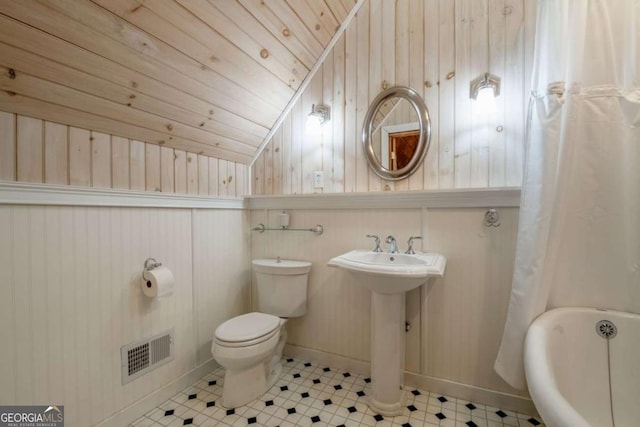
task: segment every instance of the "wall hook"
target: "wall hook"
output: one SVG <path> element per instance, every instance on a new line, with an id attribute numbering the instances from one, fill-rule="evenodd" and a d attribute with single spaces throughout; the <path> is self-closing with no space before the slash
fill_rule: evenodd
<path id="1" fill-rule="evenodd" d="M 484 225 L 487 227 L 498 227 L 501 225 L 499 217 L 499 215 L 496 209 L 492 208 L 485 213 L 484 220 Z"/>

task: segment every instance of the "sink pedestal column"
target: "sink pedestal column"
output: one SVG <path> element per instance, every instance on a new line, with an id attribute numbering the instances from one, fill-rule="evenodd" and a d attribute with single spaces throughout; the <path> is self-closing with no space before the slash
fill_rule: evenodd
<path id="1" fill-rule="evenodd" d="M 406 397 L 403 388 L 403 377 L 405 353 L 405 293 L 385 294 L 372 291 L 371 304 L 371 371 L 373 394 L 369 401 L 369 406 L 374 412 L 387 416 L 394 416 L 399 415 L 403 412 Z"/>

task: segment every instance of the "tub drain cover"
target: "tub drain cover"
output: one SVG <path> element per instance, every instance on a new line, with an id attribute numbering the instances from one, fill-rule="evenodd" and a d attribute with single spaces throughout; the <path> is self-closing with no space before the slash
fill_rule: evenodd
<path id="1" fill-rule="evenodd" d="M 612 322 L 608 320 L 600 320 L 596 325 L 596 330 L 597 334 L 603 338 L 608 339 L 613 339 L 617 334 L 617 329 L 616 325 Z"/>

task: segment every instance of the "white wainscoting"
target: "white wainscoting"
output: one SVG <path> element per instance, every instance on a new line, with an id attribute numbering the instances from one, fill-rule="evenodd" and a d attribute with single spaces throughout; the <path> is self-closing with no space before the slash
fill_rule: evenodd
<path id="1" fill-rule="evenodd" d="M 252 256 L 301 259 L 313 262 L 309 286 L 308 312 L 304 317 L 292 319 L 288 325 L 290 345 L 359 361 L 368 361 L 370 349 L 370 292 L 354 285 L 346 274 L 325 264 L 330 258 L 355 248 L 373 248 L 373 241 L 364 237 L 368 232 L 384 238 L 391 233 L 397 238 L 401 250 L 405 250 L 408 236 L 422 235 L 425 240 L 417 242 L 416 249 L 442 252 L 448 260 L 444 279 L 432 279 L 428 284 L 407 294 L 407 320 L 412 324 L 407 336 L 405 369 L 415 378 L 432 379 L 459 383 L 477 389 L 487 389 L 499 393 L 527 397 L 526 393 L 512 389 L 493 372 L 493 361 L 497 352 L 508 305 L 517 230 L 518 207 L 497 207 L 502 226 L 489 229 L 482 224 L 486 208 L 455 208 L 363 209 L 304 209 L 286 210 L 291 216 L 291 228 L 302 228 L 320 224 L 324 225 L 324 235 L 318 236 L 311 233 L 288 231 L 270 231 L 252 234 Z M 251 224 L 276 225 L 280 210 L 251 210 Z"/>
<path id="2" fill-rule="evenodd" d="M 221 320 L 232 316 L 241 308 L 239 291 L 249 287 L 248 243 L 241 237 L 247 228 L 244 211 L 237 210 L 148 209 L 142 208 L 0 205 L 0 348 L 0 404 L 65 404 L 66 422 L 71 426 L 94 425 L 161 389 L 196 368 L 207 356 L 196 351 Z M 122 387 L 120 374 L 120 348 L 125 344 L 175 327 L 175 360 Z M 151 302 L 141 294 L 138 285 L 143 262 L 148 257 L 154 257 L 172 270 L 177 281 L 174 295 L 166 299 Z M 209 237 L 214 237 L 235 260 L 214 271 L 202 260 L 219 256 L 211 252 Z"/>

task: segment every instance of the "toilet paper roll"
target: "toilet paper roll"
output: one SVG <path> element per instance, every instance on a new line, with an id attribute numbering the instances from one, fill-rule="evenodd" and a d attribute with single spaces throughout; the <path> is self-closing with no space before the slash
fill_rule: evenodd
<path id="1" fill-rule="evenodd" d="M 145 271 L 143 275 L 141 286 L 144 295 L 150 298 L 157 298 L 166 297 L 172 295 L 175 282 L 172 272 L 168 268 L 161 266 L 151 270 Z"/>
<path id="2" fill-rule="evenodd" d="M 284 213 L 279 214 L 279 219 L 281 228 L 288 228 L 289 224 L 289 214 L 282 212 Z"/>

